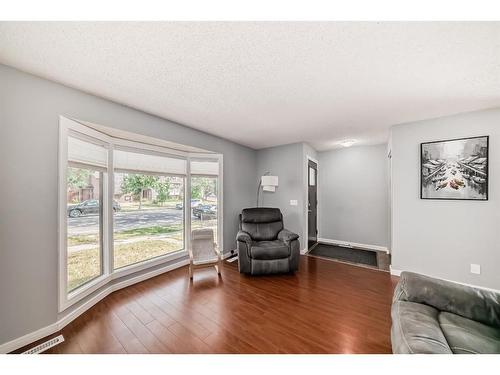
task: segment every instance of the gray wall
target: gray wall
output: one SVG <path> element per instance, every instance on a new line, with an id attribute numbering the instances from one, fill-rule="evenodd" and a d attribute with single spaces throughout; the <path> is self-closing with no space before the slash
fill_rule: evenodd
<path id="1" fill-rule="evenodd" d="M 285 227 L 290 230 L 300 235 L 301 250 L 307 247 L 306 223 L 307 213 L 307 155 L 317 160 L 317 151 L 306 143 L 295 143 L 286 145 L 257 150 L 257 173 L 256 188 L 258 183 L 258 178 L 268 171 L 273 175 L 279 176 L 279 185 L 276 192 L 261 192 L 260 206 L 275 207 L 280 208 L 284 216 Z M 297 206 L 291 206 L 289 200 L 297 200 Z"/>
<path id="2" fill-rule="evenodd" d="M 303 148 L 302 143 L 297 143 L 286 145 L 263 149 L 257 151 L 257 178 L 255 182 L 255 195 L 257 190 L 258 178 L 268 171 L 279 178 L 279 185 L 275 193 L 269 192 L 261 192 L 261 197 L 260 206 L 280 208 L 283 214 L 285 227 L 290 230 L 300 235 L 301 248 L 304 248 L 303 217 L 303 195 L 302 186 L 303 182 L 302 167 Z M 298 200 L 297 206 L 290 206 L 290 200 Z"/>
<path id="3" fill-rule="evenodd" d="M 392 267 L 398 270 L 408 270 L 480 286 L 500 289 L 500 157 L 500 108 L 396 126 L 392 128 Z M 419 195 L 419 175 L 420 143 L 423 142 L 482 135 L 490 135 L 489 164 L 489 201 L 470 201 L 420 200 Z M 469 272 L 471 263 L 481 264 L 481 275 L 474 275 Z"/>
<path id="4" fill-rule="evenodd" d="M 0 188 L 1 203 L 0 208 L 0 344 L 55 322 L 58 316 L 57 255 L 57 183 L 58 179 L 57 160 L 59 114 L 104 125 L 218 152 L 224 154 L 224 251 L 234 249 L 237 229 L 237 216 L 241 208 L 253 205 L 256 187 L 256 152 L 251 149 L 115 103 L 0 65 L 0 169 L 2 181 Z"/>
<path id="5" fill-rule="evenodd" d="M 388 189 L 387 146 L 383 144 L 372 146 L 362 146 L 338 149 L 319 153 L 319 203 L 320 220 L 319 237 L 334 240 L 387 247 L 388 243 Z"/>

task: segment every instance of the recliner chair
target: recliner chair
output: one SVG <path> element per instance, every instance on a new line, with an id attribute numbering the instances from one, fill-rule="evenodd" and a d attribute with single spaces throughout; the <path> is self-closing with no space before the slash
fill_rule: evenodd
<path id="1" fill-rule="evenodd" d="M 248 208 L 243 210 L 239 217 L 239 231 L 237 235 L 237 244 L 239 260 L 239 269 L 240 273 L 247 273 L 252 275 L 293 272 L 298 270 L 300 251 L 299 235 L 285 229 L 284 230 L 282 214 L 278 208 Z"/>

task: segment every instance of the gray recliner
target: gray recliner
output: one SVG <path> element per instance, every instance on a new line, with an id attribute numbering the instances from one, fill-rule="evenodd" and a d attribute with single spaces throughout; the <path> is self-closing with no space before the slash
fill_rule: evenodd
<path id="1" fill-rule="evenodd" d="M 393 353 L 406 354 L 429 354 L 434 353 L 443 354 L 500 353 L 500 294 L 493 292 L 433 278 L 409 272 L 403 272 L 394 294 L 392 309 L 392 322 L 391 337 Z"/>
<path id="2" fill-rule="evenodd" d="M 243 210 L 239 217 L 239 231 L 237 235 L 237 244 L 239 260 L 239 269 L 240 273 L 246 273 L 254 275 L 278 273 L 286 273 L 298 270 L 300 251 L 299 236 L 285 229 L 283 225 L 283 216 L 278 208 L 248 208 Z"/>

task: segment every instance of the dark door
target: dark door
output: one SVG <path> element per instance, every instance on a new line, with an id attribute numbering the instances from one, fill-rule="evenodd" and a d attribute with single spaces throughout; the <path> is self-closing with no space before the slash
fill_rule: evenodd
<path id="1" fill-rule="evenodd" d="M 317 164 L 310 159 L 308 162 L 308 248 L 310 249 L 316 245 L 317 241 L 317 179 Z"/>

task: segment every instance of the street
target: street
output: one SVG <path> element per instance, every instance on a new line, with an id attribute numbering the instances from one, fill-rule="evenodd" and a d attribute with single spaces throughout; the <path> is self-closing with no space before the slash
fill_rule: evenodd
<path id="1" fill-rule="evenodd" d="M 140 228 L 144 227 L 157 226 L 181 225 L 183 221 L 183 210 L 168 208 L 164 209 L 143 210 L 120 212 L 114 213 L 114 225 L 115 231 L 120 231 Z M 97 233 L 99 215 L 89 215 L 76 218 L 68 217 L 68 234 L 73 235 L 90 234 Z M 194 217 L 193 220 L 200 220 Z"/>

